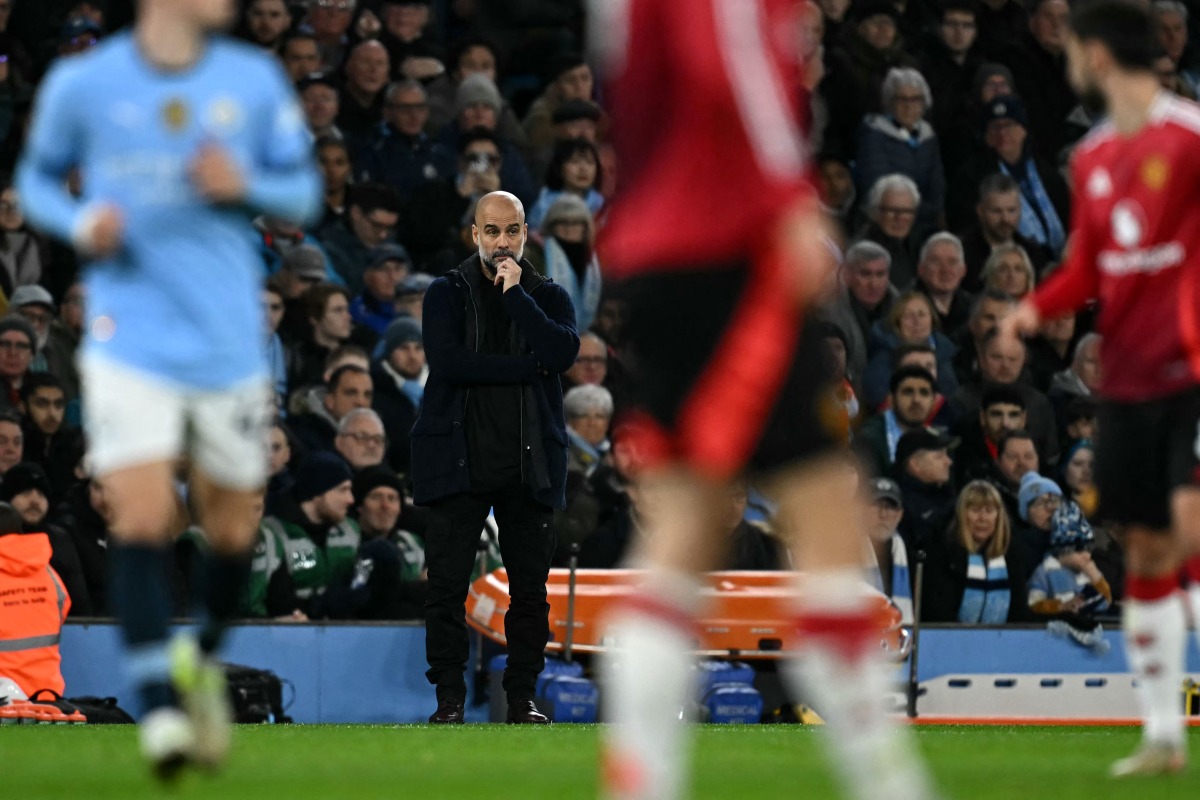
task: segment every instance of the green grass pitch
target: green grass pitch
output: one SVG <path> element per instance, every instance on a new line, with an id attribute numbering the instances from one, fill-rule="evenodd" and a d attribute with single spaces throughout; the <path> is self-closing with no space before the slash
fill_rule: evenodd
<path id="1" fill-rule="evenodd" d="M 313 726 L 240 726 L 235 735 L 235 753 L 227 769 L 216 777 L 188 773 L 170 789 L 155 784 L 137 757 L 133 726 L 16 726 L 0 729 L 0 798 L 79 800 L 152 797 L 185 800 L 194 798 L 306 800 L 320 798 L 463 798 L 467 800 L 596 797 L 598 727 L 562 725 L 537 729 L 475 724 L 451 729 L 416 726 Z M 1147 800 L 1200 797 L 1200 767 L 1192 766 L 1180 776 L 1115 783 L 1104 777 L 1108 763 L 1132 751 L 1139 731 L 1133 728 L 928 727 L 917 732 L 946 798 L 953 800 L 1096 800 L 1109 797 Z M 778 726 L 702 726 L 696 732 L 694 798 L 830 798 L 836 796 L 820 755 L 817 728 Z M 1190 731 L 1192 753 L 1200 752 L 1200 729 Z"/>

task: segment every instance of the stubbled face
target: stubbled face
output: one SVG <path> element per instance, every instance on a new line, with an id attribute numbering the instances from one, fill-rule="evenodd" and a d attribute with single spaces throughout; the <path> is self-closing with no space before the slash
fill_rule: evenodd
<path id="1" fill-rule="evenodd" d="M 490 49 L 486 47 L 475 45 L 464 50 L 459 58 L 456 78 L 460 81 L 471 74 L 484 74 L 495 84 L 497 77 L 497 67 L 496 60 Z"/>
<path id="2" fill-rule="evenodd" d="M 52 436 L 60 430 L 64 420 L 66 403 L 64 391 L 56 387 L 43 386 L 38 388 L 28 400 L 26 411 L 30 421 L 41 431 L 48 436 Z"/>
<path id="3" fill-rule="evenodd" d="M 380 486 L 368 493 L 360 505 L 359 520 L 361 526 L 368 531 L 379 533 L 388 533 L 396 527 L 402 510 L 402 500 L 399 493 L 392 487 Z"/>
<path id="4" fill-rule="evenodd" d="M 1020 221 L 1021 205 L 1018 191 L 1010 192 L 994 192 L 986 196 L 977 207 L 977 214 L 981 227 L 989 240 L 997 244 L 1011 241 Z"/>
<path id="5" fill-rule="evenodd" d="M 48 500 L 41 490 L 35 489 L 30 489 L 14 496 L 10 502 L 13 507 L 18 513 L 26 525 L 33 526 L 40 524 L 47 514 L 49 506 Z"/>
<path id="6" fill-rule="evenodd" d="M 271 45 L 277 42 L 287 30 L 291 23 L 291 17 L 284 0 L 256 0 L 250 6 L 246 15 L 248 27 L 255 41 L 262 45 Z"/>
<path id="7" fill-rule="evenodd" d="M 290 41 L 285 47 L 283 53 L 283 60 L 285 69 L 293 84 L 305 76 L 320 70 L 320 61 L 318 43 L 312 39 L 302 38 Z"/>
<path id="8" fill-rule="evenodd" d="M 1023 429 L 1026 424 L 1026 414 L 1025 410 L 1013 404 L 997 402 L 980 411 L 980 422 L 986 436 L 992 443 L 997 443 L 1008 433 Z"/>
<path id="9" fill-rule="evenodd" d="M 421 342 L 411 341 L 403 343 L 394 349 L 389 358 L 389 363 L 399 374 L 407 379 L 416 379 L 424 369 L 426 362 L 425 351 Z"/>
<path id="10" fill-rule="evenodd" d="M 1039 459 L 1033 441 L 1026 439 L 1009 439 L 999 454 L 998 465 L 1001 473 L 1010 486 L 1014 488 L 1018 487 L 1023 476 L 1030 471 L 1037 471 L 1039 467 Z"/>
<path id="11" fill-rule="evenodd" d="M 1025 365 L 1026 351 L 1022 343 L 997 337 L 989 341 L 979 365 L 985 379 L 1000 384 L 1013 384 L 1018 380 Z"/>
<path id="12" fill-rule="evenodd" d="M 475 223 L 472 227 L 472 235 L 482 261 L 494 274 L 499 261 L 508 259 L 519 262 L 523 258 L 528 232 L 523 213 L 518 206 L 503 196 L 489 196 L 481 200 L 477 209 Z"/>
<path id="13" fill-rule="evenodd" d="M 936 396 L 934 388 L 925 380 L 918 378 L 908 378 L 900 382 L 892 398 L 893 409 L 899 423 L 910 428 L 923 425 L 932 412 Z"/>

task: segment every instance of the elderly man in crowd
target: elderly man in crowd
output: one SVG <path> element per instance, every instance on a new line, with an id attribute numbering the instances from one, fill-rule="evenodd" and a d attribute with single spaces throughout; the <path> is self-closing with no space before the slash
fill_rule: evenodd
<path id="1" fill-rule="evenodd" d="M 385 93 L 382 121 L 362 139 L 354 155 L 355 175 L 360 182 L 380 182 L 396 190 L 401 202 L 408 202 L 414 189 L 422 182 L 451 176 L 454 171 L 454 152 L 442 144 L 432 141 L 424 129 L 430 113 L 427 92 L 420 82 L 413 80 L 390 84 Z"/>
<path id="2" fill-rule="evenodd" d="M 930 237 L 922 247 L 917 270 L 918 277 L 913 289 L 926 295 L 932 302 L 941 330 L 949 335 L 965 326 L 970 314 L 971 298 L 961 287 L 966 271 L 962 242 L 955 235 L 942 231 Z"/>
<path id="3" fill-rule="evenodd" d="M 870 222 L 857 238 L 874 242 L 886 249 L 891 257 L 891 281 L 894 286 L 905 290 L 914 282 L 918 245 L 918 233 L 914 229 L 922 195 L 914 182 L 905 175 L 893 174 L 880 178 L 871 188 L 866 201 L 867 212 Z"/>
<path id="4" fill-rule="evenodd" d="M 356 141 L 363 139 L 383 119 L 384 90 L 388 83 L 390 64 L 387 49 L 376 40 L 369 39 L 356 44 L 347 58 L 344 70 L 345 80 L 340 97 L 337 127 L 349 138 Z"/>
<path id="5" fill-rule="evenodd" d="M 837 325 L 847 336 L 847 365 L 852 381 L 860 381 L 868 360 L 867 346 L 872 326 L 886 317 L 898 292 L 890 281 L 891 256 L 882 246 L 870 241 L 862 241 L 853 245 L 846 251 L 840 271 L 841 285 L 825 313 L 828 320 Z"/>
<path id="6" fill-rule="evenodd" d="M 355 408 L 346 414 L 338 423 L 335 441 L 335 449 L 349 464 L 355 473 L 367 468 L 379 466 L 383 462 L 387 444 L 387 438 L 382 420 L 376 412 L 369 408 Z"/>

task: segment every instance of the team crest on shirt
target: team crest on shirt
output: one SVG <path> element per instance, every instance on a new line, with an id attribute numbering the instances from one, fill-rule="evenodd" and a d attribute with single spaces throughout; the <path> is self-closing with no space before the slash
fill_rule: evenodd
<path id="1" fill-rule="evenodd" d="M 1145 215 L 1141 208 L 1134 200 L 1122 200 L 1114 205 L 1111 216 L 1112 235 L 1117 244 L 1126 249 L 1136 248 L 1141 242 L 1145 228 Z"/>
<path id="2" fill-rule="evenodd" d="M 162 120 L 168 131 L 179 132 L 185 128 L 189 120 L 189 109 L 183 100 L 176 97 L 168 100 L 161 109 Z"/>
<path id="3" fill-rule="evenodd" d="M 1087 181 L 1086 188 L 1086 192 L 1089 197 L 1093 199 L 1099 199 L 1107 197 L 1111 195 L 1113 190 L 1111 178 L 1107 170 L 1101 167 L 1094 170 L 1091 174 Z"/>
<path id="4" fill-rule="evenodd" d="M 1165 185 L 1169 176 L 1168 162 L 1162 155 L 1152 155 L 1145 160 L 1141 166 L 1139 174 L 1142 181 L 1146 187 L 1153 191 L 1160 191 Z"/>
<path id="5" fill-rule="evenodd" d="M 212 135 L 225 136 L 238 132 L 244 123 L 245 115 L 241 105 L 236 98 L 227 95 L 223 95 L 213 99 L 205 109 L 203 119 L 205 131 Z"/>

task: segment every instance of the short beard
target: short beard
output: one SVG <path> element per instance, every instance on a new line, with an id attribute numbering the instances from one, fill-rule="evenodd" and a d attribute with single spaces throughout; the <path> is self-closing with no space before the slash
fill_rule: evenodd
<path id="1" fill-rule="evenodd" d="M 1080 101 L 1081 105 L 1090 116 L 1094 118 L 1104 115 L 1107 110 L 1107 101 L 1104 95 L 1097 86 L 1088 86 L 1080 96 Z"/>
<path id="2" fill-rule="evenodd" d="M 524 243 L 515 251 L 507 248 L 499 248 L 491 253 L 490 257 L 486 252 L 482 244 L 478 244 L 478 252 L 481 262 L 484 266 L 484 272 L 489 278 L 493 278 L 496 274 L 496 262 L 499 258 L 506 257 L 518 264 L 523 257 Z"/>

